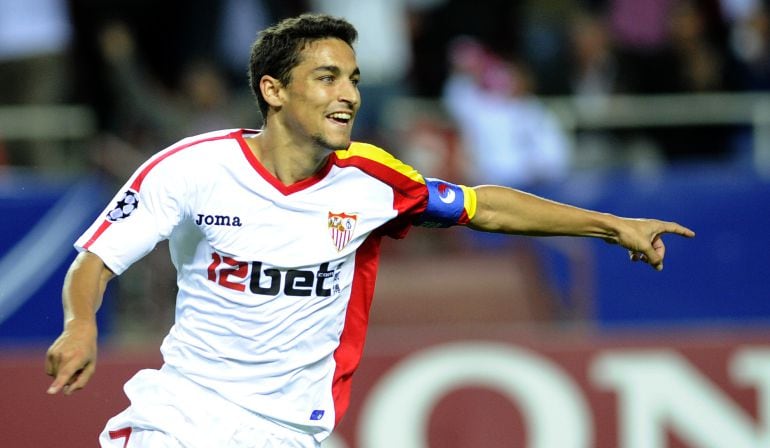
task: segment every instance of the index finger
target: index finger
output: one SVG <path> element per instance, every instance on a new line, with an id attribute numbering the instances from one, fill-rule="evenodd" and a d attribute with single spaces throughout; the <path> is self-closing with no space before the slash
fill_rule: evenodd
<path id="1" fill-rule="evenodd" d="M 671 233 L 680 235 L 686 237 L 691 238 L 695 236 L 695 232 L 692 230 L 675 222 L 664 222 L 662 233 Z"/>

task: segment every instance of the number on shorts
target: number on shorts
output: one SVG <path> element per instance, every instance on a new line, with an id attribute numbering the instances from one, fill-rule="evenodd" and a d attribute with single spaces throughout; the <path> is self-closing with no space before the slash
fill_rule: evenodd
<path id="1" fill-rule="evenodd" d="M 113 431 L 109 431 L 109 436 L 111 440 L 116 440 L 121 438 L 125 438 L 124 445 L 123 443 L 123 448 L 126 448 L 132 431 L 131 427 L 126 427 L 121 429 Z"/>

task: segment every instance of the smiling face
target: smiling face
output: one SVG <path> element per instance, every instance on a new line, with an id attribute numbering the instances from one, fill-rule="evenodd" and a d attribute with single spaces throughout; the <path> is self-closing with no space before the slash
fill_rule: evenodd
<path id="1" fill-rule="evenodd" d="M 279 108 L 275 112 L 275 117 L 290 134 L 296 144 L 310 143 L 328 150 L 346 149 L 349 145 L 355 114 L 360 104 L 360 95 L 357 87 L 360 75 L 353 49 L 345 42 L 336 38 L 327 38 L 310 42 L 301 52 L 299 64 L 292 69 L 289 84 L 280 87 L 278 98 Z"/>

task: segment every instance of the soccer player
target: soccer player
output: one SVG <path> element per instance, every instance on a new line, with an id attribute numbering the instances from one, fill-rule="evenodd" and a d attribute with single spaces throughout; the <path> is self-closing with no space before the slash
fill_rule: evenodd
<path id="1" fill-rule="evenodd" d="M 69 394 L 84 387 L 94 372 L 97 349 L 96 313 L 108 281 L 149 252 L 160 240 L 169 239 L 172 261 L 179 275 L 175 322 L 162 344 L 163 367 L 139 371 L 124 387 L 131 406 L 108 421 L 99 441 L 105 447 L 187 447 L 266 446 L 317 447 L 330 433 L 346 411 L 353 374 L 361 358 L 382 237 L 404 238 L 411 225 L 438 227 L 462 225 L 481 231 L 531 235 L 569 235 L 601 238 L 627 248 L 633 260 L 641 260 L 659 270 L 663 267 L 665 232 L 691 237 L 695 233 L 675 223 L 649 219 L 628 219 L 553 202 L 517 190 L 495 186 L 468 187 L 427 178 L 376 146 L 351 141 L 351 129 L 361 100 L 357 87 L 360 76 L 353 45 L 357 32 L 347 21 L 323 15 L 305 15 L 283 21 L 261 32 L 250 54 L 250 83 L 266 123 L 261 130 L 224 130 L 186 138 L 154 155 L 136 171 L 93 225 L 75 242 L 80 253 L 69 270 L 63 286 L 64 330 L 47 352 L 46 372 L 54 378 L 47 392 Z"/>

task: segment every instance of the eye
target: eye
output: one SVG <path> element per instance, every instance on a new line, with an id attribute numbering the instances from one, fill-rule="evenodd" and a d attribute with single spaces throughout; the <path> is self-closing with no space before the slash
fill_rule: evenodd
<path id="1" fill-rule="evenodd" d="M 360 83 L 360 79 L 358 78 L 353 78 L 352 80 L 351 78 L 351 82 L 354 86 L 358 86 Z"/>
<path id="2" fill-rule="evenodd" d="M 320 77 L 317 79 L 324 83 L 329 84 L 333 83 L 335 81 L 335 77 L 332 75 L 325 75 Z"/>

